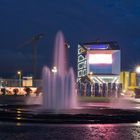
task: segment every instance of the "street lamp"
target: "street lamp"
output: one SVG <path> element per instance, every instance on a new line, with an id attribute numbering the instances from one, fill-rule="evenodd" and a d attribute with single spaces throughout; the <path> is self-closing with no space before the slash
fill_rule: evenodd
<path id="1" fill-rule="evenodd" d="M 140 74 L 140 65 L 138 66 L 137 66 L 135 71 L 136 71 L 137 74 Z"/>
<path id="2" fill-rule="evenodd" d="M 55 65 L 51 71 L 54 73 L 57 73 L 57 69 Z"/>
<path id="3" fill-rule="evenodd" d="M 21 71 L 17 71 L 17 73 L 19 80 L 19 87 L 23 86 L 22 85 L 22 82 L 21 84 L 22 81 L 21 80 L 22 76 L 21 78 L 22 72 Z"/>

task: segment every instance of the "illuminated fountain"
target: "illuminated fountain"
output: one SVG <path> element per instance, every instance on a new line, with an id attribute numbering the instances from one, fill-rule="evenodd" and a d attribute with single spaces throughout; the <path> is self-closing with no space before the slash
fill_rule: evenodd
<path id="1" fill-rule="evenodd" d="M 67 67 L 66 52 L 66 47 L 63 35 L 61 32 L 58 32 L 56 36 L 55 44 L 54 61 L 53 68 L 51 71 L 48 67 L 44 67 L 43 70 L 43 107 L 46 109 L 51 109 L 55 110 L 64 109 L 68 109 L 75 108 L 76 106 L 76 96 L 75 81 L 74 72 L 72 68 L 68 69 Z"/>
<path id="2" fill-rule="evenodd" d="M 41 98 L 41 100 L 43 96 L 43 108 L 39 106 L 33 105 L 32 104 L 35 98 L 38 100 L 38 96 L 37 98 L 27 97 L 33 99 L 28 106 L 22 104 L 20 105 L 10 105 L 0 104 L 0 113 L 3 115 L 0 115 L 0 120 L 4 122 L 16 122 L 19 127 L 22 123 L 31 126 L 31 132 L 33 129 L 34 125 L 30 125 L 30 123 L 38 123 L 41 127 L 43 124 L 56 124 L 60 124 L 60 127 L 56 127 L 61 130 L 61 124 L 67 124 L 68 129 L 73 125 L 68 126 L 68 124 L 106 124 L 132 123 L 136 123 L 140 121 L 140 112 L 136 110 L 130 110 L 123 108 L 112 108 L 116 105 L 114 103 L 115 99 L 112 104 L 101 102 L 103 103 L 96 103 L 88 102 L 79 102 L 77 107 L 77 103 L 75 85 L 75 80 L 74 73 L 72 68 L 68 69 L 67 67 L 66 52 L 66 48 L 63 36 L 61 32 L 59 32 L 56 37 L 55 46 L 55 50 L 53 68 L 52 70 L 47 67 L 43 67 L 43 80 L 42 78 L 43 86 L 43 95 Z M 130 106 L 126 101 L 125 105 L 123 100 L 121 100 L 121 106 Z M 18 97 L 20 98 L 27 99 L 26 97 Z M 44 125 L 47 126 L 47 133 L 49 129 L 48 129 L 48 125 Z M 46 129 L 38 129 L 42 131 Z M 46 132 L 45 130 L 43 134 Z M 52 129 L 49 130 L 52 131 Z M 120 101 L 119 104 L 120 106 Z M 5 123 L 8 124 L 10 123 Z M 6 134 L 8 133 L 3 133 Z M 71 133 L 71 129 L 70 130 Z"/>

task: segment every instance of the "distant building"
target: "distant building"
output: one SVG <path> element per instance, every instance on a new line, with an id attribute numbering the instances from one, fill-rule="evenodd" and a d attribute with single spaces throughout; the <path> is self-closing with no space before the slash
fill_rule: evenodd
<path id="1" fill-rule="evenodd" d="M 25 87 L 32 87 L 33 85 L 33 80 L 31 76 L 30 77 L 28 76 L 24 77 L 26 76 L 22 77 L 22 86 Z"/>
<path id="2" fill-rule="evenodd" d="M 121 54 L 119 46 L 117 42 L 93 42 L 89 43 L 86 43 L 78 44 L 78 50 L 77 69 L 77 76 L 78 80 L 79 80 L 84 77 L 88 76 L 94 84 L 95 83 L 100 83 L 98 84 L 107 83 L 115 83 L 119 81 L 120 71 L 120 56 Z"/>
<path id="3" fill-rule="evenodd" d="M 134 92 L 134 90 L 138 85 L 137 76 L 136 72 L 122 71 L 120 74 L 120 83 L 122 83 L 122 87 L 124 92 L 128 91 L 129 90 L 133 90 Z"/>

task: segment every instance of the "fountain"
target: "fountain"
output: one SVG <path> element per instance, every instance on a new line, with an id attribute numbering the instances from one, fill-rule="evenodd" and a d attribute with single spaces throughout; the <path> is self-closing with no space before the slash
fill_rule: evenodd
<path id="1" fill-rule="evenodd" d="M 43 107 L 46 109 L 57 110 L 64 109 L 68 109 L 75 108 L 76 106 L 76 96 L 75 81 L 74 72 L 72 68 L 68 69 L 67 66 L 66 53 L 66 49 L 68 49 L 65 45 L 64 37 L 63 36 L 62 32 L 58 32 L 56 36 L 55 44 L 54 61 L 54 65 L 53 63 L 54 68 L 52 71 L 47 67 L 45 66 L 43 69 L 43 81 L 42 79 L 43 85 Z"/>
<path id="2" fill-rule="evenodd" d="M 93 139 L 93 136 L 103 139 L 110 139 L 110 137 L 106 137 L 107 134 L 114 134 L 118 131 L 120 132 L 116 134 L 122 133 L 122 136 L 118 135 L 117 139 L 123 136 L 126 132 L 121 133 L 123 129 L 126 130 L 126 126 L 124 127 L 120 125 L 124 124 L 137 123 L 136 131 L 132 125 L 128 125 L 128 128 L 132 127 L 128 132 L 129 134 L 132 130 L 139 132 L 140 127 L 138 127 L 140 123 L 140 113 L 138 109 L 135 110 L 133 106 L 133 110 L 129 109 L 120 109 L 117 104 L 126 107 L 133 104 L 129 104 L 122 99 L 120 99 L 118 103 L 113 100 L 112 101 L 111 107 L 109 103 L 101 103 L 97 104 L 90 102 L 79 102 L 77 106 L 77 104 L 74 73 L 72 68 L 68 69 L 66 61 L 66 49 L 63 34 L 60 32 L 58 32 L 56 38 L 55 50 L 53 68 L 51 71 L 48 67 L 43 67 L 43 96 L 36 97 L 29 97 L 28 104 L 9 104 L 1 103 L 0 106 L 0 130 L 3 140 L 6 136 L 7 139 L 11 139 L 11 133 L 14 139 L 18 138 L 25 139 L 33 139 L 36 135 L 38 139 L 71 139 L 76 138 L 83 139 Z M 43 98 L 43 109 L 41 104 L 32 104 L 36 100 Z M 20 97 L 26 101 L 27 97 Z M 139 106 L 140 105 L 135 104 L 138 108 Z M 112 108 L 117 105 L 117 108 Z M 128 137 L 123 138 L 128 140 Z M 116 125 L 118 128 L 118 130 L 116 129 Z M 87 129 L 87 132 L 83 132 Z M 88 137 L 85 137 L 87 133 Z M 70 136 L 74 136 L 73 138 Z M 42 103 L 41 101 L 38 102 Z"/>

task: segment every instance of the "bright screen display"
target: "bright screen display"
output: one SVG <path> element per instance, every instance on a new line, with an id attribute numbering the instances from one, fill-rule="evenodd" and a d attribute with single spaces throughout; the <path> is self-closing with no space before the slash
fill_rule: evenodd
<path id="1" fill-rule="evenodd" d="M 112 54 L 89 54 L 89 64 L 112 64 Z"/>

